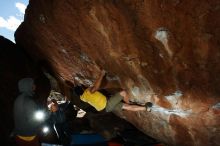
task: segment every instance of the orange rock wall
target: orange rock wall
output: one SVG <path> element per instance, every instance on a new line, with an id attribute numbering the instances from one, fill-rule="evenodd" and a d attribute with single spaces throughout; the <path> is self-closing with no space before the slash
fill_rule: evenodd
<path id="1" fill-rule="evenodd" d="M 143 103 L 150 101 L 154 104 L 152 112 L 140 112 L 136 113 L 128 112 L 119 113 L 119 115 L 125 118 L 147 134 L 170 145 L 182 145 L 186 146 L 195 145 L 203 146 L 220 145 L 220 80 L 219 76 L 220 72 L 220 18 L 220 1 L 216 0 L 121 0 L 68 0 L 64 1 L 60 0 L 30 0 L 30 3 L 26 11 L 24 23 L 20 26 L 16 33 L 16 43 L 25 48 L 37 60 L 48 60 L 58 75 L 61 80 L 69 81 L 75 84 L 81 83 L 88 86 L 92 84 L 97 76 L 102 67 L 112 76 L 108 80 L 117 80 L 121 87 L 127 89 L 132 101 Z"/>

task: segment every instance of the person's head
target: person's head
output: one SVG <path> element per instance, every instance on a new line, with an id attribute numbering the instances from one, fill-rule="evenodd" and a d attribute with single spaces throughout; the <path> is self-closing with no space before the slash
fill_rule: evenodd
<path id="1" fill-rule="evenodd" d="M 24 78 L 20 80 L 19 80 L 18 84 L 18 88 L 21 93 L 31 93 L 31 94 L 35 91 L 36 87 L 34 83 L 34 80 L 31 78 Z"/>
<path id="2" fill-rule="evenodd" d="M 59 109 L 57 101 L 54 99 L 51 100 L 52 103 L 50 109 L 51 112 L 55 112 L 58 111 L 58 107 Z"/>
<path id="3" fill-rule="evenodd" d="M 81 96 L 84 92 L 84 87 L 82 86 L 76 86 L 75 88 L 74 86 L 73 92 L 77 93 L 76 94 L 76 95 Z"/>
<path id="4" fill-rule="evenodd" d="M 51 99 L 51 101 L 52 103 L 57 105 L 58 104 L 56 100 L 55 99 Z"/>
<path id="5" fill-rule="evenodd" d="M 51 112 L 55 112 L 58 111 L 58 104 L 52 104 L 50 108 Z"/>

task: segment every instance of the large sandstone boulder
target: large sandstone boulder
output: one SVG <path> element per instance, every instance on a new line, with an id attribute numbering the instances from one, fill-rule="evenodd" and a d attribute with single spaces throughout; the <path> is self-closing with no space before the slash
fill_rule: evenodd
<path id="1" fill-rule="evenodd" d="M 121 0 L 39 0 L 30 0 L 30 3 L 26 11 L 25 20 L 16 33 L 16 43 L 24 47 L 37 60 L 48 60 L 56 72 L 59 79 L 77 84 L 91 85 L 97 76 L 102 67 L 109 73 L 108 81 L 114 80 L 118 82 L 121 88 L 127 89 L 132 100 L 136 102 L 143 103 L 150 101 L 154 104 L 151 112 L 129 112 L 117 113 L 121 116 L 149 135 L 170 145 L 178 145 L 185 146 L 196 145 L 203 146 L 220 145 L 220 65 L 219 67 L 220 59 L 220 1 L 216 0 Z"/>

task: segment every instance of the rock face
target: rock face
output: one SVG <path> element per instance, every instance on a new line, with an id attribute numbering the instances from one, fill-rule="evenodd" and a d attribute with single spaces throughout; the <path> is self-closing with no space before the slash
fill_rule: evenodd
<path id="1" fill-rule="evenodd" d="M 25 20 L 16 33 L 16 42 L 27 50 L 37 60 L 48 60 L 60 79 L 75 84 L 83 84 L 88 86 L 92 84 L 102 67 L 109 73 L 108 81 L 116 80 L 122 88 L 128 89 L 132 101 L 143 103 L 150 101 L 154 104 L 151 112 L 127 112 L 119 113 L 119 115 L 125 118 L 147 134 L 170 145 L 179 145 L 183 146 L 196 145 L 204 146 L 213 145 L 220 145 L 220 80 L 219 76 L 220 72 L 220 51 L 219 47 L 220 43 L 220 1 L 214 0 L 202 0 L 198 1 L 194 0 L 119 0 L 121 1 L 113 0 L 104 1 L 98 0 L 68 0 L 64 1 L 58 0 L 49 1 L 41 0 L 36 1 L 30 0 L 30 3 L 26 11 Z"/>

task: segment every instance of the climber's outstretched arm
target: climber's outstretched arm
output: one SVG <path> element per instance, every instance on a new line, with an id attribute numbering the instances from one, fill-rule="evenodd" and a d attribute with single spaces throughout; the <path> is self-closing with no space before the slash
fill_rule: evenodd
<path id="1" fill-rule="evenodd" d="M 104 77 L 106 72 L 104 71 L 106 70 L 102 70 L 99 76 L 92 87 L 89 88 L 90 92 L 93 93 L 97 91 L 97 89 L 98 91 L 102 82 L 103 77 Z"/>

